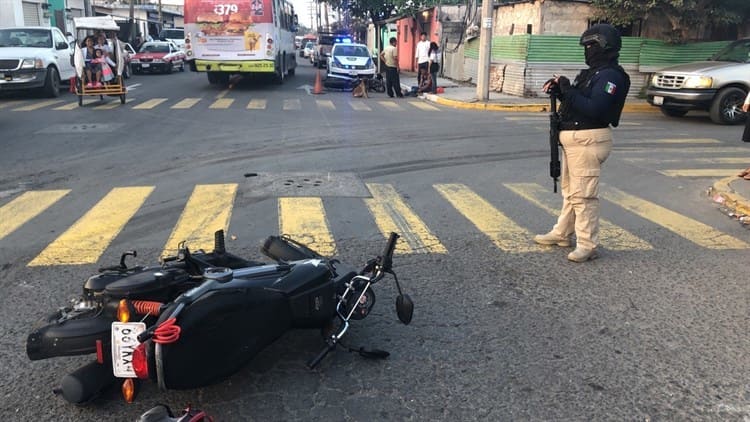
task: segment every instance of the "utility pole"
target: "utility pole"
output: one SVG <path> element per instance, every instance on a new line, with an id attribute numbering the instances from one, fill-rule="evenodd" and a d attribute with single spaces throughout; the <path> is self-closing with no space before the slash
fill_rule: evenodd
<path id="1" fill-rule="evenodd" d="M 477 82 L 477 98 L 481 101 L 487 101 L 489 98 L 489 76 L 491 57 L 491 48 L 492 30 L 493 24 L 492 20 L 493 6 L 493 0 L 482 0 L 482 8 L 479 47 L 478 71 Z"/>
<path id="2" fill-rule="evenodd" d="M 130 29 L 129 40 L 131 43 L 134 41 L 136 34 L 136 25 L 134 17 L 134 4 L 135 0 L 129 0 L 130 4 L 129 14 L 130 24 Z"/>

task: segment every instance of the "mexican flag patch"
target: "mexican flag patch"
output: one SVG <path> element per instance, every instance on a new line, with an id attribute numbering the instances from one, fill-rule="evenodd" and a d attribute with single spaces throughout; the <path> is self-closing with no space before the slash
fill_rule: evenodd
<path id="1" fill-rule="evenodd" d="M 605 84 L 605 92 L 606 92 L 611 95 L 614 95 L 615 93 L 617 88 L 616 85 L 610 82 L 607 82 L 606 86 Z"/>

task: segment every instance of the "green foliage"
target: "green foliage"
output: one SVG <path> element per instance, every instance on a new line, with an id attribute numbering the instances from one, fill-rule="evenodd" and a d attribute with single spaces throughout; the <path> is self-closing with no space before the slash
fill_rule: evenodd
<path id="1" fill-rule="evenodd" d="M 650 15 L 663 14 L 671 24 L 671 28 L 665 28 L 665 35 L 678 39 L 684 37 L 685 29 L 689 28 L 719 26 L 738 24 L 745 22 L 750 16 L 750 1 L 746 0 L 591 0 L 592 5 L 596 8 L 595 18 L 603 19 L 615 25 L 627 25 L 635 21 L 646 18 Z"/>

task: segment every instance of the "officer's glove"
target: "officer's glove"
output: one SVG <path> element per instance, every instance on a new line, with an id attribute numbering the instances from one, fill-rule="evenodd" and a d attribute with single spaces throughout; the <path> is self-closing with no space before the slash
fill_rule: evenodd
<path id="1" fill-rule="evenodd" d="M 552 78 L 548 80 L 547 80 L 543 86 L 543 92 L 550 95 L 560 96 L 561 94 L 560 87 L 557 82 L 556 78 Z"/>
<path id="2" fill-rule="evenodd" d="M 572 89 L 570 81 L 567 77 L 563 76 L 559 76 L 557 84 L 559 87 L 560 92 L 563 96 Z"/>

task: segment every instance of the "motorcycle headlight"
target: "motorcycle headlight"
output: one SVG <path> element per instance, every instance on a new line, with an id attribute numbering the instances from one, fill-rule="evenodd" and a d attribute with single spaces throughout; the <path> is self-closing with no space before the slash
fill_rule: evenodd
<path id="1" fill-rule="evenodd" d="M 24 69 L 30 69 L 34 68 L 39 69 L 43 69 L 44 67 L 43 62 L 41 59 L 37 58 L 27 58 L 22 61 L 21 68 Z"/>
<path id="2" fill-rule="evenodd" d="M 712 78 L 705 76 L 690 76 L 687 77 L 683 86 L 686 88 L 710 88 L 712 85 Z"/>

